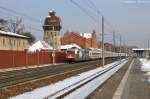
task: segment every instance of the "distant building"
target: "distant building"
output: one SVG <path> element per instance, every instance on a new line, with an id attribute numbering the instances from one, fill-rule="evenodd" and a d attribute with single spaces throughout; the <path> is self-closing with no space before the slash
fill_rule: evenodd
<path id="1" fill-rule="evenodd" d="M 150 59 L 150 49 L 148 48 L 135 48 L 131 50 L 135 53 L 135 55 L 140 58 L 145 58 Z"/>
<path id="2" fill-rule="evenodd" d="M 92 33 L 84 33 L 70 32 L 66 32 L 62 38 L 61 39 L 61 44 L 63 45 L 75 43 L 76 44 L 83 48 L 99 48 L 99 43 L 98 45 L 96 38 L 96 34 L 94 30 Z"/>
<path id="3" fill-rule="evenodd" d="M 60 35 L 61 25 L 61 21 L 59 17 L 55 16 L 55 12 L 54 11 L 50 11 L 49 14 L 45 19 L 43 27 L 44 31 L 44 41 L 51 45 L 54 49 L 59 50 L 60 50 L 61 41 L 60 40 Z"/>
<path id="4" fill-rule="evenodd" d="M 104 43 L 104 49 L 107 51 L 113 51 L 113 47 L 112 44 L 108 43 Z"/>
<path id="5" fill-rule="evenodd" d="M 29 45 L 28 40 L 29 38 L 25 36 L 17 34 L 10 32 L 8 32 L 0 31 L 0 50 L 11 50 L 20 51 L 28 48 Z"/>

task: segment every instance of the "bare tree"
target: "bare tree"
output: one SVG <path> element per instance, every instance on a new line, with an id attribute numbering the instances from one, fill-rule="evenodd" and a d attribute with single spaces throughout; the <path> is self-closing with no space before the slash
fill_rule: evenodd
<path id="1" fill-rule="evenodd" d="M 29 44 L 30 44 L 34 43 L 36 39 L 34 35 L 30 32 L 26 32 L 25 29 L 25 27 L 23 23 L 22 18 L 17 18 L 14 20 L 10 20 L 10 31 L 15 33 L 23 35 L 29 37 L 28 42 L 29 40 Z"/>
<path id="2" fill-rule="evenodd" d="M 24 32 L 21 34 L 30 38 L 28 40 L 29 44 L 33 44 L 34 43 L 36 39 L 34 35 L 30 32 Z"/>
<path id="3" fill-rule="evenodd" d="M 22 18 L 17 18 L 14 20 L 11 19 L 10 22 L 10 31 L 14 32 L 15 33 L 19 34 L 23 33 L 23 32 L 25 28 L 23 23 L 22 25 Z"/>

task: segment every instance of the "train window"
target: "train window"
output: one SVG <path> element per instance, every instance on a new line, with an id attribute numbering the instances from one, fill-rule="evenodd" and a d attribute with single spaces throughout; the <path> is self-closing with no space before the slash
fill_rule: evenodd
<path id="1" fill-rule="evenodd" d="M 75 53 L 72 51 L 67 51 L 68 54 Z"/>

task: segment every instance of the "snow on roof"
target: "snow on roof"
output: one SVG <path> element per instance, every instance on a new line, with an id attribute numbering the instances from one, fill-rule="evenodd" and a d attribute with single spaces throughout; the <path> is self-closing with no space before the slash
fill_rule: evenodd
<path id="1" fill-rule="evenodd" d="M 48 15 L 46 18 L 50 18 L 51 16 Z"/>
<path id="2" fill-rule="evenodd" d="M 79 34 L 87 39 L 92 38 L 92 34 L 90 33 L 81 33 Z"/>
<path id="3" fill-rule="evenodd" d="M 150 48 L 135 48 L 131 50 L 136 51 L 141 51 L 148 50 L 146 51 L 150 50 Z"/>
<path id="4" fill-rule="evenodd" d="M 24 38 L 29 38 L 29 37 L 18 34 L 12 32 L 8 32 L 2 31 L 0 29 L 0 34 L 2 35 L 6 35 L 11 36 Z"/>
<path id="5" fill-rule="evenodd" d="M 86 49 L 93 50 L 102 51 L 102 49 L 96 48 L 88 48 Z"/>
<path id="6" fill-rule="evenodd" d="M 50 10 L 49 13 L 51 13 L 56 12 L 54 10 Z"/>
<path id="7" fill-rule="evenodd" d="M 61 49 L 65 49 L 76 48 L 81 49 L 81 47 L 76 44 L 73 43 L 73 44 L 62 45 L 61 48 Z"/>
<path id="8" fill-rule="evenodd" d="M 38 50 L 38 51 L 43 50 L 52 50 L 53 49 L 52 46 L 51 46 L 47 43 L 44 41 L 37 41 L 37 42 L 33 44 L 33 45 L 28 48 L 29 53 L 30 52 L 34 52 Z"/>

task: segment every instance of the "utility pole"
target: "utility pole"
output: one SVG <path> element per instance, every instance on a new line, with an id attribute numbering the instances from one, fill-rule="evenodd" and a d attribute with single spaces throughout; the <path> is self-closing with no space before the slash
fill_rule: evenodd
<path id="1" fill-rule="evenodd" d="M 54 37 L 53 35 L 53 43 L 52 41 L 53 46 L 52 57 L 53 57 L 52 64 L 55 65 L 55 47 L 54 40 L 55 42 Z M 53 29 L 54 32 L 54 26 L 52 27 Z"/>
<path id="2" fill-rule="evenodd" d="M 149 39 L 148 37 L 147 44 L 149 50 Z"/>
<path id="3" fill-rule="evenodd" d="M 122 44 L 122 38 L 120 34 L 120 52 L 119 50 L 120 56 L 120 61 L 121 59 L 121 54 L 122 50 L 121 45 L 122 47 L 121 42 Z"/>
<path id="4" fill-rule="evenodd" d="M 113 43 L 114 47 L 113 51 L 116 52 L 116 46 L 115 42 L 116 44 L 115 39 L 115 32 L 113 32 L 113 41 L 114 45 Z"/>
<path id="5" fill-rule="evenodd" d="M 125 42 L 127 41 L 123 40 L 123 53 L 126 53 L 126 46 Z"/>
<path id="6" fill-rule="evenodd" d="M 105 65 L 105 61 L 104 48 L 104 16 L 102 16 L 102 64 L 103 68 Z"/>

